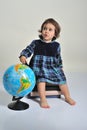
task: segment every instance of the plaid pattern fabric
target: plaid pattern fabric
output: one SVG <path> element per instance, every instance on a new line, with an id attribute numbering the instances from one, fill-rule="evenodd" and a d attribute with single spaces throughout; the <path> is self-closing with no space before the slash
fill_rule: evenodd
<path id="1" fill-rule="evenodd" d="M 36 56 L 32 58 L 32 62 L 34 63 L 32 67 L 30 63 L 30 65 L 36 75 L 37 81 L 38 82 L 45 82 L 55 84 L 65 84 L 66 83 L 66 79 L 62 69 L 61 67 L 58 67 L 58 62 L 55 57 L 51 57 L 47 56 L 36 55 Z"/>
<path id="2" fill-rule="evenodd" d="M 21 52 L 21 55 L 23 55 L 27 57 L 29 57 L 33 52 L 33 57 L 32 57 L 29 65 L 33 70 L 36 76 L 37 82 L 45 82 L 55 84 L 65 84 L 66 82 L 66 78 L 62 69 L 62 62 L 60 52 L 60 44 L 55 42 L 50 43 L 46 43 L 44 44 L 41 40 L 37 40 L 35 41 L 34 41 L 25 49 Z"/>

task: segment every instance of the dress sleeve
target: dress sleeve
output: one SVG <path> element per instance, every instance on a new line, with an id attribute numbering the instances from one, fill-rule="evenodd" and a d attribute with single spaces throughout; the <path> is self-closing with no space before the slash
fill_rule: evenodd
<path id="1" fill-rule="evenodd" d="M 61 55 L 61 48 L 59 43 L 59 46 L 57 50 L 57 54 L 58 62 L 59 67 L 63 68 L 62 58 Z"/>
<path id="2" fill-rule="evenodd" d="M 34 52 L 35 45 L 35 41 L 36 40 L 32 41 L 30 45 L 28 45 L 25 49 L 24 48 L 20 54 L 19 59 L 21 56 L 25 56 L 27 58 L 31 56 Z"/>

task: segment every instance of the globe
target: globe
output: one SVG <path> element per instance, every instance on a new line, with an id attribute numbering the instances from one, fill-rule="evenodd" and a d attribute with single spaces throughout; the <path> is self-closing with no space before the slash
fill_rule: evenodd
<path id="1" fill-rule="evenodd" d="M 5 72 L 3 77 L 3 81 L 4 87 L 7 92 L 13 96 L 19 97 L 23 97 L 30 93 L 33 89 L 35 85 L 36 81 L 34 72 L 33 71 L 29 66 L 21 64 L 15 64 L 17 65 L 13 65 L 8 68 Z"/>

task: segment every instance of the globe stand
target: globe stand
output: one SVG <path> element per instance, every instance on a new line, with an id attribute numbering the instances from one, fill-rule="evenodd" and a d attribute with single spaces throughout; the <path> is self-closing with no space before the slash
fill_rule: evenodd
<path id="1" fill-rule="evenodd" d="M 9 104 L 8 103 L 8 108 L 14 110 L 24 110 L 29 108 L 29 104 L 28 104 L 19 100 L 24 97 L 20 97 L 16 98 L 17 97 L 13 96 L 12 101 L 15 101 L 13 102 Z"/>

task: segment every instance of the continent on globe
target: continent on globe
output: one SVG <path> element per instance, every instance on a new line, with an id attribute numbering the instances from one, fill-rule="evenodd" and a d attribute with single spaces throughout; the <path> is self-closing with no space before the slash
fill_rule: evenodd
<path id="1" fill-rule="evenodd" d="M 17 70 L 23 70 L 27 68 L 28 66 L 20 64 L 18 64 L 13 67 L 15 67 L 15 71 L 20 72 Z"/>
<path id="2" fill-rule="evenodd" d="M 21 85 L 18 91 L 17 92 L 19 93 L 24 90 L 29 88 L 31 84 L 30 83 L 28 79 L 29 78 L 25 78 L 22 76 L 20 80 L 21 84 Z"/>

